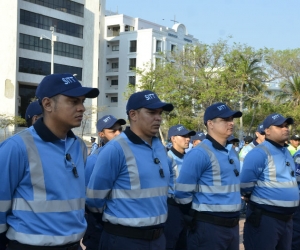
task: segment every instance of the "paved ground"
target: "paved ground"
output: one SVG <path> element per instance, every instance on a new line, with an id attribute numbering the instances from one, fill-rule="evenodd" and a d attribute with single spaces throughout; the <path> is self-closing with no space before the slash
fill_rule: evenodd
<path id="1" fill-rule="evenodd" d="M 244 223 L 245 219 L 243 218 L 241 218 L 239 223 L 240 229 L 240 250 L 244 250 L 243 241 L 243 231 Z M 85 249 L 85 248 L 82 244 L 82 248 Z"/>

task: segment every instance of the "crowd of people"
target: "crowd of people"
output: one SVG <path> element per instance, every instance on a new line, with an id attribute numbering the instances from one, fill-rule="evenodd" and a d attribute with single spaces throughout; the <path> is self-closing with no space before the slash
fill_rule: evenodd
<path id="1" fill-rule="evenodd" d="M 85 109 L 84 104 L 85 98 L 96 98 L 99 94 L 99 89 L 83 87 L 71 74 L 53 74 L 43 78 L 36 91 L 37 100 L 29 105 L 25 116 L 28 128 L 0 143 L 1 188 L 0 193 L 0 249 L 15 250 L 76 250 L 81 249 L 80 241 L 87 250 L 152 249 L 216 249 L 239 250 L 239 222 L 241 214 L 245 216 L 243 243 L 246 250 L 300 249 L 300 221 L 299 200 L 300 164 L 299 135 L 290 136 L 289 128 L 295 121 L 276 112 L 267 116 L 257 128 L 254 137 L 246 136 L 242 147 L 239 139 L 234 137 L 234 119 L 242 116 L 242 112 L 231 108 L 222 102 L 212 104 L 205 110 L 203 121 L 207 132 L 189 130 L 180 124 L 170 127 L 168 133 L 169 146 L 165 147 L 157 136 L 162 122 L 162 112 L 172 112 L 174 105 L 161 101 L 154 92 L 147 90 L 134 93 L 129 97 L 126 107 L 128 126 L 122 131 L 126 121 L 107 114 L 98 120 L 96 126 L 101 143 L 101 148 L 96 142 L 96 137 L 91 138 L 92 147 L 89 153 L 85 143 L 72 132 L 72 128 L 80 127 Z"/>

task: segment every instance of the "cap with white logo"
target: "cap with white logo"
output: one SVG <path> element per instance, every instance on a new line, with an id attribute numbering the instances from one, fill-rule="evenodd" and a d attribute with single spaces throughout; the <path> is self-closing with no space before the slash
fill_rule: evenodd
<path id="1" fill-rule="evenodd" d="M 179 124 L 180 125 L 176 125 L 171 127 L 170 128 L 168 132 L 168 138 L 171 138 L 173 136 L 184 136 L 186 135 L 193 136 L 197 133 L 195 131 L 187 130 L 184 126 Z"/>
<path id="2" fill-rule="evenodd" d="M 263 126 L 265 130 L 271 126 L 277 126 L 281 125 L 285 122 L 287 122 L 287 124 L 293 124 L 294 122 L 295 121 L 291 118 L 290 117 L 286 118 L 282 116 L 283 115 L 276 113 L 274 113 L 266 117 L 264 121 L 263 122 Z"/>
<path id="3" fill-rule="evenodd" d="M 38 86 L 36 91 L 36 95 L 40 102 L 46 97 L 50 98 L 59 94 L 67 96 L 74 97 L 84 96 L 87 98 L 96 98 L 99 94 L 99 90 L 96 88 L 82 87 L 81 83 L 71 74 L 52 74 L 43 78 L 42 82 Z"/>
<path id="4" fill-rule="evenodd" d="M 152 109 L 156 109 L 161 108 L 166 111 L 172 111 L 174 107 L 171 103 L 168 103 L 162 102 L 154 92 L 148 90 L 144 90 L 146 91 L 137 92 L 133 94 L 130 96 L 126 106 L 126 110 L 127 114 L 128 114 L 130 110 L 136 110 L 142 108 Z"/>
<path id="5" fill-rule="evenodd" d="M 97 121 L 97 128 L 98 132 L 100 132 L 104 130 L 102 129 L 107 129 L 113 127 L 115 123 L 119 123 L 121 125 L 125 125 L 126 123 L 127 122 L 123 119 L 118 119 L 111 115 L 107 115 L 105 116 L 104 116 Z"/>
<path id="6" fill-rule="evenodd" d="M 242 116 L 242 112 L 238 111 L 234 111 L 232 110 L 224 103 L 219 102 L 219 103 L 212 104 L 212 105 L 208 107 L 205 111 L 204 118 L 204 124 L 206 124 L 208 120 L 211 120 L 217 118 L 228 118 L 232 116 L 233 118 L 237 118 Z"/>

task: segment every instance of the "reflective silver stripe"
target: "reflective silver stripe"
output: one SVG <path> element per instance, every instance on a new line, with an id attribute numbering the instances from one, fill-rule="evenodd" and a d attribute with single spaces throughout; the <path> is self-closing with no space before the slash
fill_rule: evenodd
<path id="1" fill-rule="evenodd" d="M 88 198 L 93 199 L 104 199 L 108 196 L 107 195 L 111 190 L 108 189 L 104 190 L 95 190 L 87 188 L 86 190 L 86 194 Z"/>
<path id="2" fill-rule="evenodd" d="M 41 160 L 33 138 L 29 131 L 30 130 L 24 130 L 18 134 L 22 139 L 26 147 L 28 158 L 29 163 L 30 175 L 33 191 L 33 199 L 36 200 L 46 200 L 46 191 L 45 193 L 46 187 L 45 189 L 44 175 Z"/>
<path id="3" fill-rule="evenodd" d="M 200 189 L 202 193 L 225 193 L 240 192 L 240 184 L 234 184 L 232 185 L 214 186 L 212 186 L 200 185 Z"/>
<path id="4" fill-rule="evenodd" d="M 259 204 L 271 205 L 272 206 L 289 207 L 295 207 L 299 205 L 299 200 L 295 201 L 290 201 L 276 200 L 264 199 L 256 196 L 252 194 L 250 198 L 250 200 L 255 202 Z M 280 198 L 279 196 L 278 198 Z"/>
<path id="5" fill-rule="evenodd" d="M 200 190 L 198 190 L 199 188 L 197 186 L 197 184 L 188 184 L 176 183 L 175 186 L 176 186 L 175 190 L 177 191 L 184 192 L 195 192 Z"/>
<path id="6" fill-rule="evenodd" d="M 84 209 L 85 205 L 85 199 L 83 198 L 79 199 L 63 200 L 47 200 L 29 201 L 22 198 L 14 198 L 13 200 L 13 204 L 12 206 L 13 210 L 26 211 L 33 211 L 34 213 L 53 212 L 67 212 Z"/>
<path id="7" fill-rule="evenodd" d="M 188 204 L 188 203 L 192 202 L 193 198 L 193 196 L 191 196 L 187 198 L 175 198 L 175 200 L 177 203 L 184 204 Z"/>
<path id="8" fill-rule="evenodd" d="M 11 207 L 11 200 L 4 200 L 0 201 L 0 212 L 7 212 Z"/>
<path id="9" fill-rule="evenodd" d="M 220 186 L 222 185 L 221 178 L 221 169 L 219 163 L 217 159 L 213 153 L 206 144 L 202 143 L 200 143 L 199 146 L 203 148 L 207 153 L 210 159 L 212 167 L 213 186 Z"/>
<path id="10" fill-rule="evenodd" d="M 90 211 L 94 213 L 102 213 L 103 212 L 103 208 L 99 208 L 93 207 L 88 206 L 89 211 Z"/>
<path id="11" fill-rule="evenodd" d="M 112 190 L 112 197 L 115 199 L 125 199 L 129 198 L 130 199 L 147 198 L 161 196 L 166 196 L 168 192 L 168 186 L 166 187 L 160 187 L 143 189 L 135 190 L 115 189 Z"/>
<path id="12" fill-rule="evenodd" d="M 41 246 L 43 245 L 43 242 L 48 242 L 51 244 L 48 246 L 57 246 L 71 243 L 80 241 L 80 240 L 83 236 L 85 232 L 83 231 L 82 233 L 70 235 L 68 236 L 53 236 L 38 234 L 31 234 L 16 232 L 13 228 L 9 227 L 7 234 L 7 237 L 12 240 L 16 240 L 21 243 L 24 244 L 28 244 L 32 245 Z"/>
<path id="13" fill-rule="evenodd" d="M 126 141 L 122 136 L 118 136 L 114 138 L 120 145 L 124 153 L 125 159 L 126 157 L 126 162 L 130 180 L 131 188 L 134 189 L 141 189 L 140 181 L 139 176 L 138 170 L 135 158 L 132 152 L 132 151 Z"/>
<path id="14" fill-rule="evenodd" d="M 251 182 L 247 183 L 241 183 L 240 186 L 242 189 L 245 188 L 251 188 L 255 186 L 256 182 Z"/>
<path id="15" fill-rule="evenodd" d="M 157 225 L 163 223 L 165 223 L 167 218 L 167 214 L 164 214 L 156 217 L 136 218 L 120 218 L 113 216 L 110 215 L 104 212 L 103 217 L 103 221 L 108 221 L 113 224 L 119 224 L 124 226 L 139 227 L 143 226 L 147 226 L 152 225 L 150 226 Z"/>
<path id="16" fill-rule="evenodd" d="M 79 140 L 80 144 L 83 154 L 84 165 L 85 163 L 86 165 L 87 155 L 87 149 L 86 145 L 82 139 L 78 137 L 75 137 Z"/>
<path id="17" fill-rule="evenodd" d="M 269 177 L 269 181 L 273 182 L 271 181 L 277 182 L 276 173 L 276 169 L 273 158 L 271 154 L 266 146 L 260 144 L 260 145 L 256 146 L 259 148 L 263 149 L 263 151 L 267 154 L 268 160 L 268 165 Z"/>
<path id="18" fill-rule="evenodd" d="M 224 212 L 228 212 L 239 211 L 241 208 L 241 204 L 227 205 L 218 205 L 202 204 L 198 204 L 192 203 L 192 208 L 198 211 L 212 211 L 216 212 L 219 211 Z"/>
<path id="19" fill-rule="evenodd" d="M 5 232 L 7 229 L 7 224 L 0 224 L 0 233 Z"/>
<path id="20" fill-rule="evenodd" d="M 297 186 L 296 180 L 285 182 L 266 182 L 258 180 L 257 183 L 259 187 L 276 188 L 286 188 L 295 187 L 296 184 Z"/>

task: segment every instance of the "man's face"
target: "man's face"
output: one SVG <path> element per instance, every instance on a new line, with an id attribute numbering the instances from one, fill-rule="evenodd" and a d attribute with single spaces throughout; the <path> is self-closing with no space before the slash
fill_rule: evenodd
<path id="1" fill-rule="evenodd" d="M 51 110 L 50 115 L 54 125 L 55 123 L 57 127 L 61 127 L 62 129 L 66 129 L 67 131 L 75 127 L 79 127 L 81 124 L 85 110 L 84 104 L 85 98 L 84 96 L 76 97 L 70 97 L 62 95 L 58 95 L 54 97 L 56 98 L 50 98 L 51 102 L 50 104 L 51 106 Z"/>
<path id="2" fill-rule="evenodd" d="M 162 121 L 162 114 L 163 110 L 162 108 L 156 109 L 152 109 L 140 108 L 142 109 L 135 110 L 131 110 L 130 113 L 131 124 L 129 125 L 133 126 L 137 133 L 140 137 L 144 136 L 149 138 L 155 136 L 159 131 L 160 126 Z"/>
<path id="3" fill-rule="evenodd" d="M 299 146 L 300 142 L 299 140 L 290 140 L 291 145 L 296 148 Z"/>
<path id="4" fill-rule="evenodd" d="M 202 140 L 194 140 L 193 143 L 193 147 L 197 146 L 201 141 Z"/>
<path id="5" fill-rule="evenodd" d="M 188 135 L 184 135 L 182 136 L 172 136 L 171 138 L 172 144 L 175 149 L 180 152 L 185 151 L 183 150 L 189 148 L 190 136 Z"/>
<path id="6" fill-rule="evenodd" d="M 263 135 L 258 132 L 255 132 L 255 134 L 257 138 L 256 140 L 259 144 L 265 141 L 265 134 L 263 134 Z"/>
<path id="7" fill-rule="evenodd" d="M 286 122 L 281 125 L 277 126 L 273 126 L 273 125 L 266 129 L 265 128 L 266 138 L 271 140 L 281 145 L 284 145 L 285 141 L 287 141 L 289 136 L 289 127 L 287 123 Z"/>
<path id="8" fill-rule="evenodd" d="M 103 131 L 99 132 L 99 135 L 102 139 L 104 143 L 106 143 L 111 140 L 122 132 L 122 127 L 119 123 L 115 123 L 111 128 L 103 129 Z"/>
<path id="9" fill-rule="evenodd" d="M 215 136 L 222 138 L 228 138 L 231 134 L 232 136 L 234 126 L 233 117 L 228 117 L 230 118 L 217 118 L 208 121 L 209 125 L 210 133 L 211 133 Z"/>

